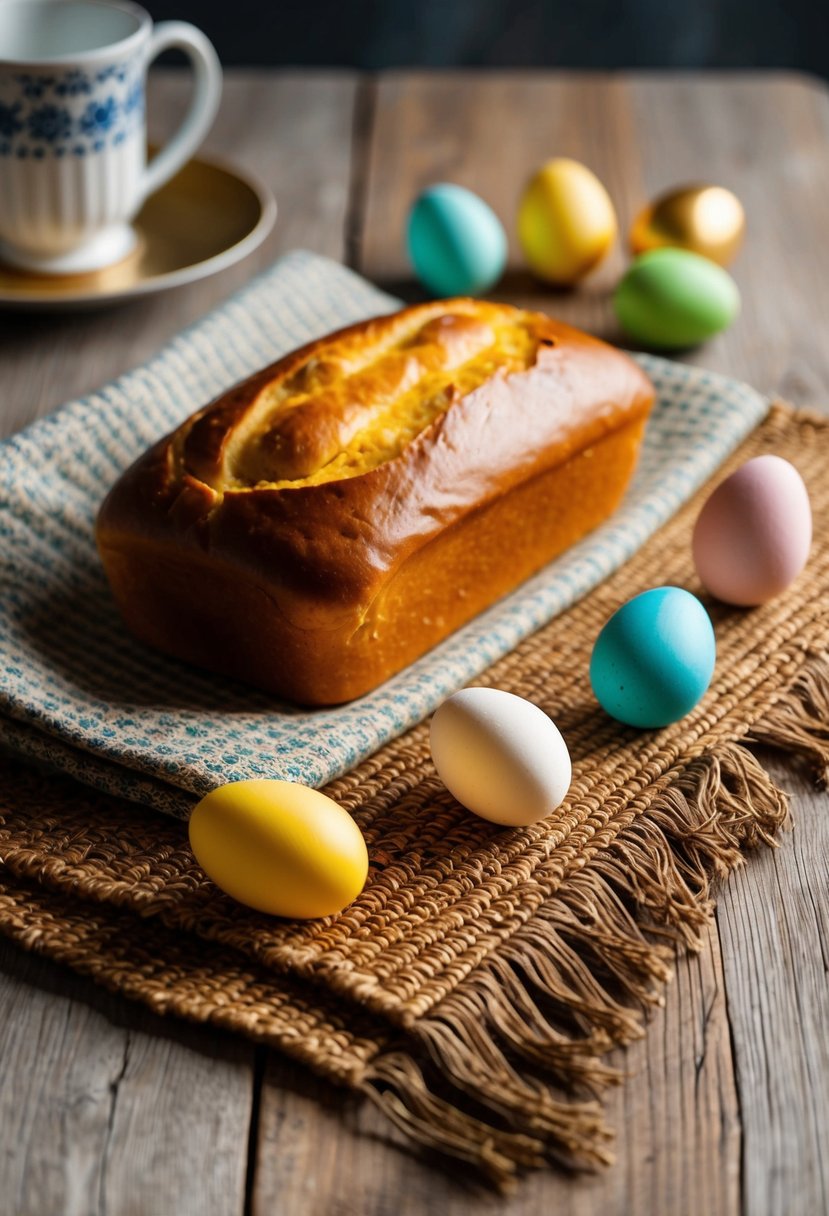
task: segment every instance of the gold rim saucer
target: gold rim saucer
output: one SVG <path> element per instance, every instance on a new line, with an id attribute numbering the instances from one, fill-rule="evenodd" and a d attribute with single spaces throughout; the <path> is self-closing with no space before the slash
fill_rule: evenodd
<path id="1" fill-rule="evenodd" d="M 254 250 L 270 232 L 276 218 L 276 203 L 266 187 L 247 174 L 213 160 L 194 158 L 172 179 L 149 198 L 134 222 L 138 238 L 135 250 L 121 262 L 90 273 L 61 276 L 36 275 L 0 264 L 0 306 L 20 308 L 57 309 L 99 305 L 141 296 L 187 284 L 227 268 Z"/>

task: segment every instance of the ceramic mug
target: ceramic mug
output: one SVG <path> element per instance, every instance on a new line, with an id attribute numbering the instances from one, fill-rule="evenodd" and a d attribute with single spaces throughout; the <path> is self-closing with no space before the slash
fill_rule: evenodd
<path id="1" fill-rule="evenodd" d="M 78 273 L 101 268 L 127 256 L 137 241 L 130 223 L 146 197 L 165 183 L 192 155 L 213 122 L 221 95 L 221 66 L 210 41 L 193 25 L 175 21 L 153 25 L 148 12 L 128 0 L 0 0 L 0 259 L 21 269 L 50 274 Z M 178 131 L 148 165 L 146 156 L 145 85 L 148 64 L 162 51 L 173 47 L 185 51 L 194 70 L 195 86 L 190 109 Z"/>

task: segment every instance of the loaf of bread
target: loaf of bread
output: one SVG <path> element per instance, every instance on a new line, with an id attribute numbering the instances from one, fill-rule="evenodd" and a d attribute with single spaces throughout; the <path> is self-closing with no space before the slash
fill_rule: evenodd
<path id="1" fill-rule="evenodd" d="M 114 595 L 128 626 L 147 643 L 183 660 L 250 682 L 291 701 L 311 705 L 344 702 L 372 690 L 513 588 L 607 517 L 617 507 L 633 469 L 654 389 L 630 358 L 596 339 L 537 313 L 466 298 L 416 305 L 317 340 L 247 379 L 195 414 L 134 464 L 114 486 L 98 514 L 97 543 Z"/>

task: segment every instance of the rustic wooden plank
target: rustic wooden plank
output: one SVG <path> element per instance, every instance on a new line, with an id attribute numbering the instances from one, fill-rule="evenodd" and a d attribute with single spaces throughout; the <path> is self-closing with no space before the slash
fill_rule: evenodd
<path id="1" fill-rule="evenodd" d="M 243 1040 L 158 1017 L 111 996 L 57 965 L 25 955 L 5 942 L 0 945 L 0 1125 L 4 1130 L 0 1169 L 0 1192 L 3 1211 L 41 1216 L 134 1216 L 149 1212 L 174 1212 L 179 1216 L 241 1216 L 244 1206 L 248 1132 L 253 1092 L 254 1047 Z"/>
<path id="2" fill-rule="evenodd" d="M 708 929 L 701 954 L 678 959 L 676 980 L 667 991 L 664 1014 L 656 1018 L 645 1041 L 614 1057 L 620 1068 L 627 1070 L 628 1078 L 610 1114 L 619 1134 L 620 1165 L 584 1195 L 583 1214 L 609 1211 L 619 1214 L 637 1212 L 688 1214 L 738 1212 L 740 1199 L 740 1125 L 718 936 L 713 922 Z M 562 1188 L 561 1204 L 567 1204 L 567 1183 L 559 1181 Z"/>
<path id="3" fill-rule="evenodd" d="M 363 1216 L 420 1216 L 438 1205 L 442 1216 L 465 1216 L 471 1210 L 511 1216 L 535 1216 L 540 1212 L 568 1211 L 575 1216 L 628 1216 L 632 1213 L 723 1216 L 738 1212 L 740 1136 L 716 933 L 712 924 L 706 949 L 698 956 L 681 959 L 663 1010 L 655 1014 L 647 1039 L 613 1055 L 612 1062 L 629 1075 L 626 1084 L 608 1094 L 608 1120 L 618 1130 L 617 1163 L 609 1170 L 573 1178 L 554 1172 L 535 1172 L 506 1200 L 479 1186 L 471 1172 L 416 1157 L 373 1105 L 363 1104 L 274 1057 L 270 1060 L 261 1099 L 253 1216 L 280 1211 L 305 1216 L 358 1212 Z"/>
<path id="4" fill-rule="evenodd" d="M 151 356 L 166 340 L 231 293 L 281 253 L 299 246 L 342 259 L 350 179 L 351 121 L 356 84 L 353 74 L 305 71 L 268 72 L 235 70 L 227 73 L 221 110 L 203 151 L 256 174 L 273 192 L 279 208 L 275 229 L 259 249 L 236 266 L 198 283 L 150 298 L 91 312 L 49 315 L 0 313 L 0 361 L 4 386 L 0 434 L 12 432 L 71 397 L 85 393 Z M 152 75 L 149 96 L 150 132 L 159 143 L 176 126 L 187 100 L 189 86 L 186 72 L 160 71 Z"/>
<path id="5" fill-rule="evenodd" d="M 624 262 L 620 244 L 579 291 L 554 290 L 537 282 L 525 271 L 515 233 L 515 218 L 520 191 L 533 170 L 553 155 L 568 155 L 589 164 L 605 182 L 620 209 L 630 210 L 641 195 L 638 168 L 639 152 L 630 95 L 623 78 L 617 75 L 522 72 L 501 72 L 489 74 L 432 74 L 392 73 L 382 76 L 377 93 L 374 135 L 368 162 L 369 182 L 358 265 L 366 274 L 411 300 L 424 295 L 413 281 L 404 246 L 406 214 L 416 192 L 435 181 L 451 180 L 479 193 L 501 218 L 510 239 L 508 272 L 491 297 L 549 311 L 572 323 L 609 337 L 617 336 L 608 298 Z"/>
<path id="6" fill-rule="evenodd" d="M 692 360 L 748 379 L 769 393 L 778 393 L 795 402 L 829 411 L 829 354 L 822 336 L 829 320 L 829 253 L 823 235 L 826 191 L 829 187 L 829 91 L 817 82 L 784 74 L 772 82 L 765 76 L 705 80 L 647 78 L 632 85 L 637 131 L 641 133 L 643 180 L 650 193 L 677 181 L 704 178 L 731 186 L 745 202 L 749 223 L 747 243 L 734 269 L 744 297 L 743 315 L 732 330 L 692 355 Z M 829 1026 L 829 926 L 826 919 L 829 797 L 808 788 L 780 765 L 774 772 L 783 785 L 795 785 L 798 828 L 777 853 L 754 856 L 748 869 L 724 887 L 717 910 L 743 1129 L 743 1206 L 747 1216 L 829 1211 L 829 1172 L 824 1155 L 829 1138 L 829 1058 L 826 1031 Z"/>
<path id="7" fill-rule="evenodd" d="M 751 862 L 722 892 L 716 913 L 723 944 L 724 967 L 740 1097 L 744 1144 L 744 1210 L 748 1216 L 777 1216 L 829 1212 L 829 900 L 829 822 L 826 795 L 817 795 L 804 778 L 779 761 L 771 768 L 778 782 L 792 792 L 795 827 L 779 851 L 752 856 Z"/>
<path id="8" fill-rule="evenodd" d="M 829 248 L 825 239 L 825 201 L 829 192 L 829 91 L 824 84 L 794 74 L 637 77 L 631 85 L 635 123 L 640 145 L 643 199 L 677 182 L 712 181 L 731 187 L 745 203 L 748 222 L 747 241 L 732 270 L 744 297 L 742 314 L 731 330 L 686 357 L 688 361 L 746 379 L 762 391 L 779 394 L 797 404 L 829 404 L 829 351 L 823 337 L 829 324 Z"/>
<path id="9" fill-rule="evenodd" d="M 167 1020 L 154 1019 L 133 1004 L 102 995 L 93 984 L 7 946 L 0 952 L 0 1001 L 4 1010 L 0 1032 L 0 1196 L 16 1196 L 13 1211 L 48 1216 L 66 1213 L 167 1213 L 227 1216 L 243 1210 L 251 1109 L 255 1111 L 254 1048 Z M 238 266 L 202 283 L 132 305 L 67 316 L 0 317 L 0 361 L 4 390 L 0 408 L 0 434 L 11 432 L 71 396 L 88 390 L 150 355 L 161 343 L 286 250 L 300 245 L 337 258 L 343 256 L 350 177 L 350 139 L 355 82 L 347 74 L 302 72 L 278 73 L 228 72 L 222 109 L 205 150 L 254 171 L 275 192 L 280 209 L 276 229 L 262 248 Z M 151 130 L 158 139 L 174 127 L 187 95 L 182 73 L 158 73 L 151 86 Z"/>

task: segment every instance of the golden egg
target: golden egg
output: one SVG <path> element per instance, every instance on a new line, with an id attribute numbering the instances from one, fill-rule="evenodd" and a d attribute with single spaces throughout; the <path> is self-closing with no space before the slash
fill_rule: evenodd
<path id="1" fill-rule="evenodd" d="M 742 242 L 745 230 L 745 213 L 739 200 L 730 190 L 714 185 L 696 185 L 675 189 L 660 196 L 640 213 L 630 231 L 630 245 L 634 255 L 663 246 L 679 247 L 699 254 L 723 266 L 728 265 L 734 258 Z"/>

